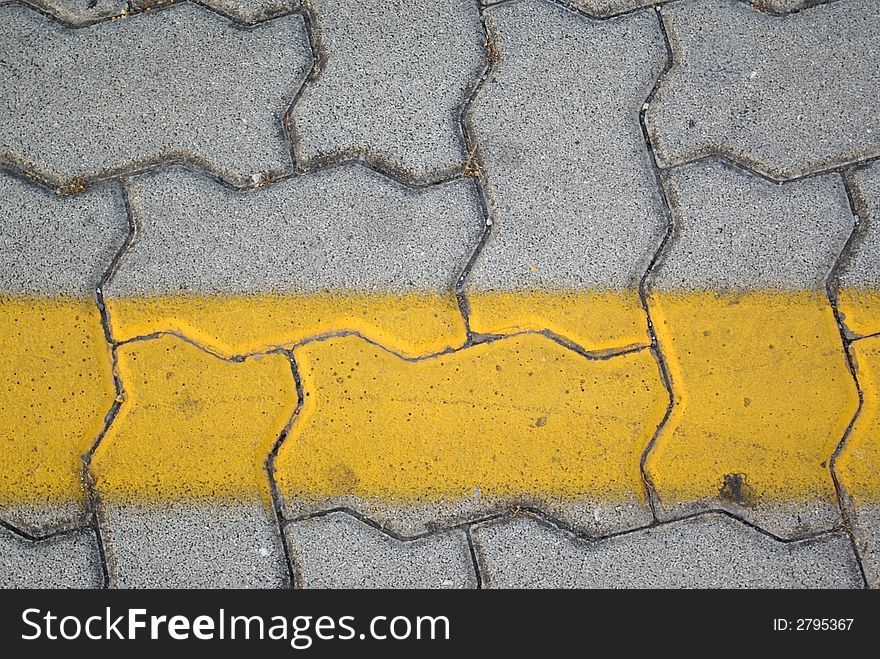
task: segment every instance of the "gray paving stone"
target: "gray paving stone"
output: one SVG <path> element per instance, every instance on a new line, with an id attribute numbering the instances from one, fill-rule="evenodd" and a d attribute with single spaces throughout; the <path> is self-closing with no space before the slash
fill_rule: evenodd
<path id="1" fill-rule="evenodd" d="M 103 582 L 99 550 L 95 534 L 90 530 L 81 530 L 54 536 L 44 540 L 31 541 L 0 525 L 0 588 L 100 588 Z"/>
<path id="2" fill-rule="evenodd" d="M 533 518 L 521 517 L 475 526 L 472 532 L 486 587 L 501 588 L 857 588 L 863 585 L 851 543 L 844 532 L 828 534 L 815 539 L 786 543 L 771 538 L 738 521 L 722 515 L 707 515 L 594 542 L 586 542 Z"/>
<path id="3" fill-rule="evenodd" d="M 7 173 L 0 171 L 0 293 L 27 295 L 40 294 L 90 296 L 128 234 L 127 212 L 118 185 L 106 184 L 73 197 L 60 197 L 50 190 Z"/>
<path id="4" fill-rule="evenodd" d="M 127 0 L 0 0 L 0 6 L 17 2 L 32 7 L 37 10 L 53 15 L 69 25 L 76 26 L 84 25 L 98 21 L 108 17 L 121 15 L 127 10 Z"/>
<path id="5" fill-rule="evenodd" d="M 674 66 L 663 79 L 645 117 L 654 149 L 662 167 L 680 164 L 714 152 L 721 152 L 773 177 L 786 179 L 880 154 L 880 58 L 880 12 L 874 0 L 852 0 L 832 3 L 782 17 L 771 17 L 734 0 L 687 0 L 665 6 L 662 11 L 674 52 Z"/>
<path id="6" fill-rule="evenodd" d="M 839 272 L 839 285 L 847 287 L 880 288 L 880 160 L 871 165 L 854 173 L 854 178 L 857 188 L 857 192 L 866 205 L 867 216 L 861 218 L 862 222 L 848 252 L 843 258 Z"/>
<path id="7" fill-rule="evenodd" d="M 651 284 L 660 289 L 728 290 L 733 289 L 822 289 L 855 224 L 841 176 L 833 173 L 781 185 L 712 159 L 672 170 L 667 179 L 673 207 L 673 232 L 651 275 Z"/>
<path id="8" fill-rule="evenodd" d="M 186 3 L 72 31 L 26 8 L 15 5 L 0 7 L 0 44 L 7 72 L 0 80 L 0 155 L 51 178 L 101 176 L 147 165 L 162 159 L 183 158 L 198 162 L 230 180 L 243 183 L 257 173 L 275 174 L 292 169 L 289 147 L 280 124 L 290 101 L 310 66 L 310 51 L 301 16 L 283 17 L 245 30 L 211 11 Z"/>
<path id="9" fill-rule="evenodd" d="M 208 503 L 178 502 L 147 504 L 109 504 L 104 506 L 99 517 L 112 588 L 273 588 L 285 586 L 289 579 L 277 524 L 272 513 L 258 501 L 227 503 L 217 501 Z"/>
<path id="10" fill-rule="evenodd" d="M 675 0 L 558 0 L 563 4 L 573 7 L 592 17 L 598 17 L 603 18 L 641 8 L 661 5 Z M 767 12 L 778 13 L 784 13 L 798 10 L 819 4 L 828 0 L 751 0 L 751 4 L 757 9 Z M 507 0 L 483 0 L 483 4 L 487 6 L 500 3 Z M 738 0 L 745 3 L 750 0 Z"/>
<path id="11" fill-rule="evenodd" d="M 356 3 L 345 0 L 316 0 L 313 5 L 319 19 L 320 43 L 328 55 L 318 78 L 307 86 L 292 112 L 292 128 L 300 164 L 311 167 L 331 157 L 355 156 L 385 163 L 409 176 L 421 179 L 435 179 L 456 171 L 466 156 L 459 120 L 461 109 L 486 64 L 483 43 L 485 36 L 479 18 L 477 1 L 469 0 L 423 0 L 403 3 L 389 2 Z"/>
<path id="12" fill-rule="evenodd" d="M 208 178 L 182 170 L 139 176 L 132 185 L 138 202 L 141 230 L 106 290 L 108 296 L 167 293 L 182 291 L 246 293 L 250 292 L 389 291 L 448 291 L 478 239 L 483 221 L 475 186 L 469 179 L 414 190 L 353 162 L 246 192 L 233 192 Z"/>
<path id="13" fill-rule="evenodd" d="M 492 234 L 469 276 L 469 290 L 624 288 L 635 286 L 645 272 L 667 226 L 639 122 L 639 112 L 665 62 L 666 52 L 656 16 L 650 10 L 607 21 L 592 21 L 557 4 L 541 0 L 517 0 L 486 10 L 500 53 L 500 64 L 484 85 L 469 111 L 483 152 L 487 187 L 494 209 Z"/>
<path id="14" fill-rule="evenodd" d="M 286 535 L 291 558 L 297 572 L 297 585 L 308 588 L 476 588 L 475 570 L 464 531 L 456 529 L 413 540 L 400 541 L 347 514 L 340 512 L 305 520 L 288 525 Z"/>

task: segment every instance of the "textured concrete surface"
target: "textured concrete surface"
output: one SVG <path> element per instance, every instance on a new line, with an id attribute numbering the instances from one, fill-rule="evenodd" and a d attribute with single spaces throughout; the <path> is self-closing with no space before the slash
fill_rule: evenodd
<path id="1" fill-rule="evenodd" d="M 204 177 L 180 171 L 138 177 L 132 187 L 138 212 L 139 232 L 106 290 L 115 335 L 121 338 L 172 330 L 180 332 L 223 354 L 238 354 L 291 344 L 324 333 L 357 331 L 393 350 L 412 356 L 434 353 L 465 342 L 465 328 L 452 290 L 457 275 L 480 236 L 483 220 L 475 185 L 466 179 L 424 188 L 408 188 L 356 163 L 335 167 L 248 192 L 233 192 Z M 234 297 L 242 314 L 228 313 Z M 220 303 L 211 304 L 209 294 L 221 294 Z"/>
<path id="2" fill-rule="evenodd" d="M 3 295 L 37 295 L 92 296 L 95 288 L 128 234 L 127 212 L 118 185 L 108 184 L 74 197 L 62 198 L 40 186 L 0 170 L 0 290 Z"/>
<path id="3" fill-rule="evenodd" d="M 679 164 L 712 153 L 724 153 L 776 178 L 785 179 L 880 155 L 880 107 L 875 101 L 880 92 L 880 17 L 874 0 L 852 0 L 831 3 L 783 17 L 769 17 L 736 0 L 688 0 L 667 5 L 662 11 L 676 63 L 662 80 L 645 118 L 658 161 L 664 166 Z"/>
<path id="4" fill-rule="evenodd" d="M 854 341 L 849 348 L 863 397 L 862 405 L 844 445 L 835 463 L 836 474 L 847 497 L 854 535 L 868 582 L 872 587 L 880 587 L 880 498 L 876 495 L 880 484 L 880 335 Z"/>
<path id="5" fill-rule="evenodd" d="M 409 536 L 516 505 L 531 505 L 550 510 L 572 524 L 596 534 L 641 526 L 651 520 L 636 457 L 645 450 L 666 410 L 668 400 L 656 362 L 646 350 L 612 359 L 589 361 L 542 336 L 526 335 L 505 339 L 429 359 L 408 362 L 352 336 L 307 345 L 295 351 L 305 402 L 277 456 L 276 477 L 289 516 L 341 507 L 354 508 L 400 534 Z"/>
<path id="6" fill-rule="evenodd" d="M 271 511 L 258 501 L 211 502 L 179 501 L 159 504 L 108 504 L 103 507 L 99 516 L 111 587 L 122 588 L 277 588 L 287 585 L 288 575 L 277 523 Z"/>
<path id="7" fill-rule="evenodd" d="M 835 533 L 802 542 L 783 543 L 725 516 L 708 515 L 650 529 L 638 531 L 592 543 L 579 540 L 565 532 L 526 516 L 475 526 L 472 532 L 486 586 L 492 588 L 532 587 L 541 588 L 859 588 L 862 583 L 852 546 L 844 533 Z"/>
<path id="8" fill-rule="evenodd" d="M 473 330 L 484 333 L 511 333 L 548 328 L 590 350 L 648 343 L 647 329 L 636 288 L 665 232 L 666 221 L 637 115 L 664 65 L 666 52 L 656 16 L 649 11 L 607 21 L 591 21 L 557 4 L 536 0 L 519 0 L 488 9 L 486 20 L 498 62 L 468 110 L 482 156 L 481 163 L 494 225 L 466 281 Z M 513 304 L 508 291 L 541 291 L 554 294 L 550 304 L 525 295 Z M 588 300 L 579 294 L 587 290 L 626 291 L 614 300 Z M 597 327 L 591 316 L 606 316 L 605 327 Z"/>
<path id="9" fill-rule="evenodd" d="M 75 531 L 36 541 L 29 540 L 4 527 L 0 527 L 0 588 L 99 588 L 104 580 L 97 541 L 94 533 L 90 530 Z"/>
<path id="10" fill-rule="evenodd" d="M 476 588 L 477 580 L 465 532 L 461 530 L 442 532 L 414 540 L 400 541 L 350 515 L 343 513 L 332 513 L 290 524 L 286 529 L 285 534 L 297 578 L 297 585 L 306 588 Z"/>
<path id="11" fill-rule="evenodd" d="M 836 282 L 838 306 L 844 325 L 852 337 L 867 336 L 880 332 L 880 161 L 854 172 L 852 178 L 853 193 L 860 217 L 860 223 L 853 238 L 850 250 L 841 260 Z"/>
<path id="12" fill-rule="evenodd" d="M 485 37 L 480 21 L 478 4 L 470 0 L 422 0 L 404 3 L 389 2 L 355 3 L 344 0 L 316 0 L 312 5 L 318 20 L 319 48 L 324 54 L 320 76 L 306 86 L 291 116 L 297 156 L 305 166 L 314 166 L 335 156 L 359 157 L 417 179 L 434 179 L 459 167 L 467 156 L 459 122 L 460 111 L 485 66 L 483 44 Z"/>
<path id="13" fill-rule="evenodd" d="M 710 507 L 724 508 L 782 536 L 795 537 L 834 526 L 841 517 L 828 463 L 858 408 L 858 392 L 848 366 L 833 310 L 824 290 L 824 282 L 854 226 L 841 177 L 832 175 L 779 185 L 726 165 L 702 163 L 676 170 L 669 178 L 674 231 L 655 268 L 649 305 L 659 341 L 670 369 L 674 399 L 673 416 L 660 432 L 645 466 L 658 491 L 660 515 L 665 518 Z M 778 493 L 796 488 L 803 503 L 795 504 Z"/>
<path id="14" fill-rule="evenodd" d="M 0 0 L 0 536 L 0 585 L 154 586 L 670 586 L 862 586 L 880 587 L 880 271 L 880 118 L 880 5 L 868 0 L 532 0 L 351 3 L 340 0 L 130 0 Z"/>
<path id="15" fill-rule="evenodd" d="M 92 292 L 128 233 L 125 208 L 117 186 L 107 184 L 77 197 L 61 197 L 24 179 L 0 171 L 0 351 L 0 410 L 0 436 L 5 446 L 0 484 L 0 516 L 35 535 L 77 523 L 84 512 L 79 457 L 90 446 L 101 428 L 115 394 L 110 371 L 111 357 L 105 342 Z"/>
<path id="16" fill-rule="evenodd" d="M 307 71 L 311 57 L 301 16 L 280 18 L 244 31 L 214 13 L 188 3 L 156 11 L 71 31 L 22 6 L 0 6 L 0 40 L 8 73 L 0 79 L 0 154 L 47 176 L 59 178 L 100 176 L 147 165 L 160 159 L 188 159 L 215 170 L 226 178 L 243 181 L 256 174 L 284 172 L 293 167 L 280 122 L 294 93 Z"/>

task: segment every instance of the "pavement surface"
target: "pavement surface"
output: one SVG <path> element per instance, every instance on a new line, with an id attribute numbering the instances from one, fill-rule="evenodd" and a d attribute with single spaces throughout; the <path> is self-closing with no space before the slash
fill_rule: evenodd
<path id="1" fill-rule="evenodd" d="M 362 3 L 339 0 L 0 0 L 0 586 L 11 587 L 513 588 L 518 587 L 880 587 L 880 3 L 875 0 L 426 0 Z"/>

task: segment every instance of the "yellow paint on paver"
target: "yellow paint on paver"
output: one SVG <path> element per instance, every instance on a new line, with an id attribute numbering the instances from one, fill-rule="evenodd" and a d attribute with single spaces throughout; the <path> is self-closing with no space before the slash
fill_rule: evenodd
<path id="1" fill-rule="evenodd" d="M 652 293 L 649 302 L 655 330 L 670 371 L 675 406 L 648 458 L 646 467 L 663 503 L 670 505 L 686 501 L 720 498 L 749 506 L 765 501 L 836 501 L 828 463 L 858 407 L 858 393 L 849 371 L 832 308 L 824 293 L 759 291 L 724 294 L 693 292 Z"/>
<path id="2" fill-rule="evenodd" d="M 472 496 L 476 488 L 486 498 L 535 494 L 573 500 L 589 498 L 610 502 L 644 496 L 638 461 L 663 416 L 669 400 L 654 359 L 648 350 L 603 360 L 591 361 L 542 336 L 522 335 L 470 347 L 455 353 L 410 363 L 353 336 L 309 344 L 295 351 L 305 393 L 303 408 L 278 456 L 275 475 L 285 497 L 311 499 L 349 495 L 421 502 Z"/>
<path id="3" fill-rule="evenodd" d="M 857 505 L 880 503 L 880 337 L 872 337 L 853 342 L 850 349 L 856 365 L 858 378 L 863 397 L 862 407 L 836 463 L 836 473 L 847 491 Z"/>
<path id="4" fill-rule="evenodd" d="M 58 504 L 84 501 L 81 479 L 83 465 L 82 458 L 99 434 L 116 395 L 112 373 L 112 357 L 104 336 L 99 312 L 95 300 L 63 297 L 47 299 L 2 297 L 0 303 L 0 446 L 0 503 Z"/>
<path id="5" fill-rule="evenodd" d="M 268 501 L 269 493 L 265 462 L 273 446 L 295 409 L 297 398 L 289 359 L 279 354 L 251 357 L 240 363 L 223 360 L 175 337 L 168 336 L 126 344 L 118 349 L 118 368 L 125 394 L 120 411 L 95 453 L 91 465 L 101 497 L 107 501 L 139 502 L 210 499 L 215 500 L 249 499 L 259 495 Z"/>
<path id="6" fill-rule="evenodd" d="M 549 330 L 570 340 L 588 351 L 598 351 L 650 345 L 646 315 L 637 290 L 611 291 L 530 291 L 494 291 L 469 293 L 470 325 L 475 332 L 486 334 L 514 334 L 519 332 Z"/>
<path id="7" fill-rule="evenodd" d="M 311 337 L 346 331 L 355 331 L 395 352 L 412 357 L 437 353 L 447 348 L 460 346 L 466 339 L 464 321 L 453 294 L 413 293 L 400 294 L 382 293 L 325 293 L 312 295 L 286 295 L 264 294 L 232 296 L 222 295 L 186 295 L 114 298 L 107 301 L 115 339 L 122 340 L 163 331 L 176 332 L 221 355 L 228 356 L 261 352 L 277 346 L 289 346 Z"/>
<path id="8" fill-rule="evenodd" d="M 838 308 L 843 318 L 843 323 L 851 333 L 857 336 L 865 336 L 880 333 L 880 290 L 852 288 L 842 288 L 838 294 Z"/>

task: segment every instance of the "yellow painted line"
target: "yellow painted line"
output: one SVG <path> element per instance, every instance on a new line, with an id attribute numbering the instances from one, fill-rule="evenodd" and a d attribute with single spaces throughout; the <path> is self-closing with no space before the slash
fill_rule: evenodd
<path id="1" fill-rule="evenodd" d="M 278 456 L 275 473 L 284 495 L 308 499 L 349 495 L 409 501 L 429 501 L 472 496 L 476 488 L 486 498 L 536 494 L 574 500 L 589 498 L 612 501 L 644 495 L 638 463 L 668 405 L 668 395 L 662 384 L 656 362 L 648 350 L 593 362 L 540 335 L 524 335 L 477 345 L 455 353 L 416 362 L 405 361 L 353 336 L 307 345 L 295 351 L 306 396 L 304 406 Z"/>
<path id="2" fill-rule="evenodd" d="M 838 294 L 838 308 L 843 318 L 843 323 L 851 333 L 857 336 L 865 336 L 880 333 L 880 291 L 876 290 L 852 288 L 842 288 Z"/>
<path id="3" fill-rule="evenodd" d="M 880 337 L 872 337 L 853 342 L 850 348 L 857 368 L 858 379 L 863 395 L 862 408 L 836 464 L 836 472 L 842 484 L 857 505 L 880 503 Z"/>
<path id="4" fill-rule="evenodd" d="M 462 345 L 466 339 L 464 321 L 453 294 L 412 293 L 336 294 L 327 293 L 311 295 L 285 295 L 259 294 L 244 296 L 175 295 L 150 298 L 130 297 L 111 299 L 107 302 L 115 339 L 122 340 L 163 331 L 176 332 L 219 354 L 226 356 L 256 353 L 278 346 L 288 346 L 318 335 L 346 331 L 357 331 L 391 350 L 407 356 L 422 356 Z"/>
<path id="5" fill-rule="evenodd" d="M 81 483 L 82 455 L 87 452 L 99 434 L 116 395 L 113 381 L 111 354 L 103 334 L 99 312 L 94 300 L 59 297 L 50 299 L 2 297 L 0 301 L 0 466 L 0 503 L 52 504 L 82 501 L 84 496 Z"/>
<path id="6" fill-rule="evenodd" d="M 278 480 L 287 497 L 319 498 L 351 495 L 416 501 L 472 496 L 476 488 L 487 497 L 533 496 L 616 501 L 643 495 L 638 462 L 665 411 L 669 399 L 650 351 L 591 361 L 542 336 L 526 333 L 411 362 L 356 337 L 333 337 L 295 349 L 306 395 L 302 411 L 278 457 Z M 830 304 L 821 292 L 762 292 L 732 294 L 686 291 L 653 294 L 650 300 L 657 335 L 670 370 L 676 407 L 647 460 L 647 469 L 664 503 L 719 498 L 730 475 L 742 476 L 753 501 L 835 500 L 828 463 L 859 403 Z M 268 497 L 265 460 L 297 404 L 291 368 L 284 355 L 253 356 L 239 362 L 222 359 L 173 336 L 126 343 L 118 348 L 118 367 L 125 391 L 121 409 L 91 462 L 102 497 L 123 500 Z M 93 300 L 0 297 L 3 351 L 0 355 L 0 503 L 81 501 L 81 457 L 98 435 L 115 396 L 109 352 Z M 353 330 L 409 355 L 464 341 L 464 328 L 453 298 L 363 296 L 346 301 L 343 294 L 309 298 L 247 297 L 124 299 L 111 303 L 115 331 L 123 336 L 171 329 L 223 354 L 243 353 L 341 329 Z M 878 390 L 877 339 L 862 339 L 852 344 L 864 392 L 864 407 L 838 465 L 855 496 L 880 498 L 877 447 Z M 595 349 L 620 344 L 624 299 L 599 293 L 585 296 L 582 329 L 594 321 Z M 550 295 L 505 300 L 508 318 L 555 308 Z M 520 331 L 524 324 L 507 323 L 505 331 Z M 575 303 L 562 293 L 559 309 Z M 628 336 L 641 343 L 641 328 Z"/>
<path id="7" fill-rule="evenodd" d="M 546 329 L 568 339 L 589 351 L 650 345 L 646 315 L 636 290 L 614 291 L 532 291 L 514 292 L 474 292 L 468 294 L 471 327 L 476 332 L 486 334 L 511 334 L 527 331 L 540 331 Z"/>
<path id="8" fill-rule="evenodd" d="M 93 456 L 92 467 L 99 493 L 105 501 L 130 501 L 261 498 L 268 502 L 269 494 L 265 460 L 296 407 L 297 399 L 290 363 L 284 355 L 253 356 L 240 363 L 225 361 L 175 337 L 169 336 L 126 344 L 118 349 L 118 369 L 125 393 L 120 412 Z"/>
<path id="9" fill-rule="evenodd" d="M 697 292 L 652 294 L 649 303 L 656 333 L 671 375 L 675 404 L 672 415 L 649 455 L 646 467 L 662 501 L 669 503 L 731 496 L 725 489 L 726 477 L 739 475 L 746 506 L 763 501 L 836 500 L 829 468 L 830 459 L 858 407 L 858 393 L 848 366 L 832 308 L 822 292 L 759 292 L 728 294 Z"/>

